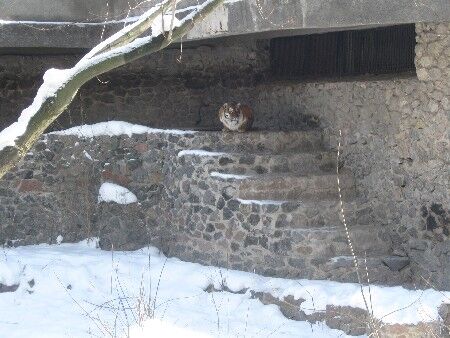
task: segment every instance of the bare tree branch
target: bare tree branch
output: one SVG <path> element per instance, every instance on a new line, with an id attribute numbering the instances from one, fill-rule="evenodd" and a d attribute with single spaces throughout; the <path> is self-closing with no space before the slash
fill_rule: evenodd
<path id="1" fill-rule="evenodd" d="M 122 35 L 118 34 L 111 40 L 107 39 L 106 44 L 102 43 L 100 48 L 95 47 L 88 58 L 84 57 L 71 69 L 58 72 L 69 72 L 70 76 L 55 91 L 53 95 L 43 97 L 43 101 L 27 123 L 25 132 L 17 137 L 12 144 L 8 144 L 2 148 L 0 144 L 0 179 L 14 166 L 18 163 L 55 119 L 64 111 L 74 98 L 81 86 L 91 79 L 113 69 L 165 48 L 174 41 L 180 39 L 207 15 L 217 7 L 222 4 L 224 0 L 208 0 L 183 19 L 178 26 L 173 28 L 172 34 L 168 36 L 162 32 L 155 37 L 149 36 L 141 38 L 137 38 L 150 27 L 157 14 L 163 13 L 175 0 L 167 0 L 158 6 L 155 11 L 149 11 L 145 20 L 138 20 L 139 24 L 126 27 L 122 30 Z"/>

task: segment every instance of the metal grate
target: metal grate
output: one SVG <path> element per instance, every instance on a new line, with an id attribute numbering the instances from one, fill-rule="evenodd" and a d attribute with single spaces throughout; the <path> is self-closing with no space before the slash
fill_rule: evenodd
<path id="1" fill-rule="evenodd" d="M 394 73 L 403 73 L 415 71 L 414 60 L 415 38 L 415 25 L 402 25 L 375 29 L 357 30 L 277 38 L 272 39 L 270 43 L 270 57 L 272 74 L 279 79 L 303 79 L 338 78 L 349 76 L 389 74 Z"/>

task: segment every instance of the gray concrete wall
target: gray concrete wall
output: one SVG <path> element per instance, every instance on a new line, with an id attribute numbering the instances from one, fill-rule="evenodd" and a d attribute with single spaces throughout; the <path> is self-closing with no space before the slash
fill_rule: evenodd
<path id="1" fill-rule="evenodd" d="M 387 25 L 420 22 L 444 22 L 450 20 L 450 7 L 447 0 L 422 0 L 413 2 L 409 0 L 394 1 L 388 0 L 341 1 L 293 0 L 286 1 L 272 0 L 266 1 L 246 0 L 227 3 L 219 8 L 189 33 L 185 41 L 258 33 L 283 34 L 290 32 L 297 34 L 303 30 L 320 29 L 331 30 L 356 27 Z M 59 1 L 41 0 L 39 1 L 11 1 L 0 3 L 0 20 L 22 20 L 80 22 L 103 23 L 107 17 L 111 20 L 119 20 L 129 15 L 138 15 L 158 1 L 154 0 L 138 7 L 139 1 L 81 1 L 69 0 Z M 32 25 L 18 25 L 1 25 L 0 48 L 76 48 L 80 47 L 89 48 L 97 44 L 100 36 L 99 27 L 90 25 L 82 27 L 74 25 L 54 25 L 45 30 L 40 30 Z M 196 4 L 196 0 L 181 3 L 181 8 Z M 111 24 L 108 30 L 115 31 L 123 25 Z M 29 34 L 34 39 L 28 39 Z"/>

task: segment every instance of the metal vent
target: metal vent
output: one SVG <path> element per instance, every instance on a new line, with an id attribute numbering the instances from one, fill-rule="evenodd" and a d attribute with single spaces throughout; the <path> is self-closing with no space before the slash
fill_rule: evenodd
<path id="1" fill-rule="evenodd" d="M 414 72 L 415 25 L 403 25 L 375 29 L 357 30 L 277 38 L 270 40 L 270 56 L 272 73 L 276 79 L 305 79 L 338 78 L 350 76 Z"/>

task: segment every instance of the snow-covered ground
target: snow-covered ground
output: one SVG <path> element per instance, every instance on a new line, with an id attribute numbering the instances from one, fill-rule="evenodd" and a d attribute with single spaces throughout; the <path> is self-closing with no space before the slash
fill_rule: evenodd
<path id="1" fill-rule="evenodd" d="M 167 259 L 155 249 L 151 248 L 130 252 L 108 252 L 97 249 L 95 240 L 76 244 L 42 245 L 2 249 L 0 261 L 0 283 L 6 285 L 21 284 L 15 292 L 0 293 L 0 337 L 107 337 L 113 335 L 124 338 L 129 333 L 132 338 L 151 337 L 346 337 L 344 333 L 329 328 L 323 324 L 310 324 L 286 319 L 275 305 L 264 305 L 258 300 L 252 299 L 249 292 L 238 294 L 227 292 L 208 293 L 204 290 L 212 283 L 217 289 L 224 285 L 235 292 L 247 288 L 256 291 L 269 292 L 278 298 L 290 295 L 307 300 L 301 306 L 307 312 L 323 310 L 327 304 L 363 306 L 358 285 L 324 281 L 294 280 L 263 277 L 259 275 L 184 262 L 174 258 Z M 431 290 L 411 291 L 398 287 L 388 288 L 371 286 L 374 315 L 387 323 L 414 323 L 436 319 L 438 306 L 449 299 L 450 293 L 441 293 Z M 145 308 L 150 308 L 154 314 L 153 319 L 147 319 Z M 406 308 L 387 316 L 392 310 Z"/>

